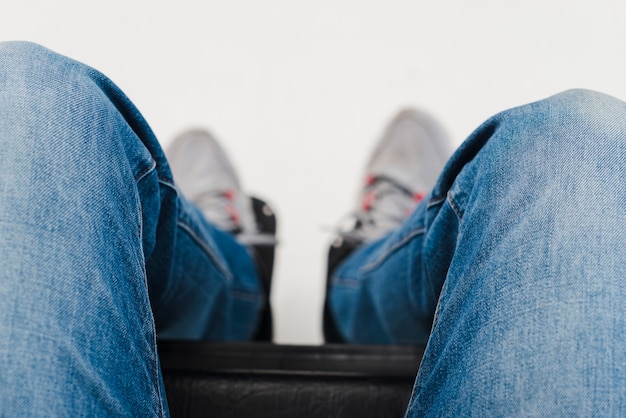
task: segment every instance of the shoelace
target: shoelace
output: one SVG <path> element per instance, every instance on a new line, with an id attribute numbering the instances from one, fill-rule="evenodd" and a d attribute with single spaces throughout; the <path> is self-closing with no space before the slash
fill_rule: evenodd
<path id="1" fill-rule="evenodd" d="M 241 244 L 246 245 L 276 245 L 277 241 L 274 235 L 261 233 L 257 229 L 255 223 L 253 213 L 250 214 L 251 219 L 246 223 L 243 219 L 243 215 L 237 205 L 237 194 L 235 190 L 230 189 L 226 190 L 210 190 L 196 197 L 195 202 L 201 209 L 206 218 L 217 227 L 221 229 L 232 233 Z"/>
<path id="2" fill-rule="evenodd" d="M 209 190 L 196 197 L 195 201 L 210 222 L 221 229 L 234 233 L 241 232 L 242 227 L 241 222 L 241 215 L 235 206 L 235 199 L 236 193 L 232 190 Z"/>
<path id="3" fill-rule="evenodd" d="M 366 181 L 366 188 L 359 208 L 350 215 L 353 220 L 351 229 L 339 230 L 339 234 L 342 239 L 354 242 L 370 241 L 381 237 L 397 227 L 410 215 L 417 205 L 424 197 L 424 193 L 414 193 L 391 179 L 384 177 L 375 177 L 367 176 Z"/>

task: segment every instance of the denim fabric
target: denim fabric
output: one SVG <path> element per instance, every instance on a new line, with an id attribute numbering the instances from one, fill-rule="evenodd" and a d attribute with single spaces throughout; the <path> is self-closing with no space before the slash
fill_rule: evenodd
<path id="1" fill-rule="evenodd" d="M 165 337 L 215 339 L 247 339 L 254 332 L 262 302 L 261 291 L 251 256 L 230 235 L 211 226 L 176 190 L 162 150 L 142 116 L 118 88 L 96 70 L 29 43 L 1 43 L 0 48 L 0 416 L 168 416 L 156 348 L 156 334 Z"/>
<path id="2" fill-rule="evenodd" d="M 353 342 L 428 343 L 407 414 L 412 416 L 626 415 L 626 319 L 624 313 L 626 258 L 624 239 L 625 211 L 626 103 L 589 91 L 569 91 L 542 101 L 503 112 L 479 127 L 449 161 L 432 192 L 397 231 L 356 251 L 336 272 L 329 298 L 338 325 L 345 338 Z M 227 234 L 206 223 L 199 211 L 177 192 L 162 151 L 144 119 L 117 87 L 95 70 L 29 43 L 0 43 L 0 414 L 10 416 L 167 416 L 167 408 L 156 350 L 156 335 L 181 338 L 246 339 L 254 332 L 262 302 L 260 286 L 249 253 Z"/>
<path id="3" fill-rule="evenodd" d="M 626 416 L 626 320 L 625 311 L 626 245 L 624 239 L 626 224 L 626 103 L 598 93 L 575 90 L 501 113 L 484 123 L 464 143 L 447 164 L 434 189 L 400 229 L 378 241 L 362 247 L 337 269 L 330 297 L 337 324 L 347 339 L 354 342 L 428 343 L 406 416 Z"/>

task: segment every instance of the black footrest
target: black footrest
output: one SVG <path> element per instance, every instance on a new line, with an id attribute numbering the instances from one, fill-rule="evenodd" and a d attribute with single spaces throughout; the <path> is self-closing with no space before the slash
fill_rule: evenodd
<path id="1" fill-rule="evenodd" d="M 352 345 L 288 346 L 259 343 L 220 343 L 167 341 L 158 343 L 170 409 L 173 417 L 318 417 L 401 417 L 406 407 L 424 347 L 396 346 L 358 346 Z"/>

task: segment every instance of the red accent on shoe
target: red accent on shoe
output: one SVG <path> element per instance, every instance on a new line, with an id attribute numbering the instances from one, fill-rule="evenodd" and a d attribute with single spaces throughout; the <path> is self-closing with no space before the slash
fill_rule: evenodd
<path id="1" fill-rule="evenodd" d="M 369 186 L 373 184 L 376 180 L 376 177 L 372 175 L 367 175 L 365 181 L 366 185 Z"/>
<path id="2" fill-rule="evenodd" d="M 418 202 L 418 203 L 422 201 L 424 199 L 425 195 L 423 192 L 416 192 L 413 197 L 414 201 Z"/>
<path id="3" fill-rule="evenodd" d="M 361 205 L 363 210 L 368 211 L 370 210 L 374 201 L 376 197 L 374 192 L 370 191 L 364 195 Z"/>
<path id="4" fill-rule="evenodd" d="M 228 189 L 223 192 L 224 197 L 232 201 L 235 197 L 236 196 L 236 192 L 232 189 Z"/>
<path id="5" fill-rule="evenodd" d="M 232 221 L 236 224 L 238 224 L 240 220 L 240 215 L 232 205 L 227 205 L 226 207 L 226 211 L 227 211 Z"/>

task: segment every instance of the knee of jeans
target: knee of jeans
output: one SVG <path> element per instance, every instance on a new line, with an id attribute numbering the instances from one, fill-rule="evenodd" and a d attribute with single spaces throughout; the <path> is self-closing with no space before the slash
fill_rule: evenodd
<path id="1" fill-rule="evenodd" d="M 540 101 L 499 114 L 499 124 L 484 149 L 488 155 L 484 162 L 497 170 L 502 177 L 506 178 L 508 173 L 514 178 L 520 174 L 532 176 L 537 187 L 541 185 L 537 182 L 567 179 L 569 184 L 594 180 L 599 180 L 602 184 L 608 177 L 615 177 L 615 173 L 622 172 L 623 161 L 626 156 L 626 104 L 615 98 L 596 92 L 585 90 L 570 90 Z"/>
<path id="2" fill-rule="evenodd" d="M 4 52 L 5 51 L 15 51 L 16 53 L 28 55 L 32 51 L 37 51 L 48 50 L 43 46 L 34 42 L 26 41 L 21 41 L 17 40 L 15 41 L 4 41 L 0 42 L 0 51 Z"/>
<path id="3" fill-rule="evenodd" d="M 32 42 L 22 41 L 9 41 L 7 42 L 0 42 L 0 83 L 2 83 L 4 94 L 10 93 L 27 87 L 24 81 L 37 79 L 36 74 L 40 74 L 40 78 L 49 78 L 57 72 L 58 63 L 67 59 L 41 45 Z"/>
<path id="4" fill-rule="evenodd" d="M 614 140 L 620 132 L 626 112 L 626 104 L 618 99 L 605 94 L 589 90 L 579 89 L 568 90 L 545 99 L 510 111 L 513 117 L 503 121 L 507 124 L 511 124 L 523 140 L 532 140 L 553 143 L 558 146 L 574 146 L 588 142 L 605 142 Z M 504 112 L 505 117 L 510 115 Z"/>
<path id="5" fill-rule="evenodd" d="M 72 166 L 85 166 L 88 162 L 92 167 L 118 163 L 124 150 L 119 140 L 121 133 L 132 133 L 114 105 L 94 80 L 95 70 L 36 44 L 25 42 L 0 43 L 0 160 L 3 166 L 2 171 L 50 171 L 53 167 L 61 165 L 68 169 Z"/>
<path id="6" fill-rule="evenodd" d="M 582 89 L 570 89 L 543 100 L 537 102 L 546 122 L 550 123 L 549 127 L 554 128 L 555 123 L 560 130 L 570 127 L 579 127 L 585 125 L 589 127 L 600 127 L 614 125 L 621 125 L 621 118 L 625 111 L 625 103 L 618 99 L 609 95 L 592 90 Z"/>
<path id="7" fill-rule="evenodd" d="M 462 216 L 464 206 L 469 200 L 494 198 L 499 205 L 507 201 L 510 208 L 522 210 L 531 203 L 554 204 L 560 202 L 565 206 L 561 211 L 575 207 L 583 213 L 590 213 L 596 209 L 615 206 L 624 195 L 623 179 L 626 175 L 626 126 L 626 105 L 619 100 L 603 94 L 584 90 L 570 90 L 540 101 L 506 111 L 494 117 L 489 123 L 489 138 L 472 161 L 466 165 L 450 191 L 450 196 L 460 208 Z"/>

